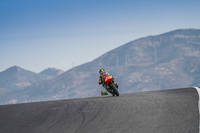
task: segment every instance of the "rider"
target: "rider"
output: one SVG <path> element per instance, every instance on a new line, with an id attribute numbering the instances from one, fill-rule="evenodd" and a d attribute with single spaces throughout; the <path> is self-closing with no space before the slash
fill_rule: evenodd
<path id="1" fill-rule="evenodd" d="M 100 68 L 99 73 L 99 82 L 98 82 L 100 86 L 101 83 L 103 87 L 109 92 L 109 88 L 110 88 L 107 84 L 106 85 L 104 81 L 107 76 L 112 76 L 106 72 L 105 71 L 103 68 Z M 114 78 L 113 77 L 113 82 L 117 88 L 118 90 L 118 84 L 116 83 Z"/>

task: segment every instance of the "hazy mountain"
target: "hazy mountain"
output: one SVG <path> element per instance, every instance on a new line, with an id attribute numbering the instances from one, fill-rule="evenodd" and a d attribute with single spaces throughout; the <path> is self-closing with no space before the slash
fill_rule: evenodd
<path id="1" fill-rule="evenodd" d="M 76 67 L 60 75 L 53 79 L 38 83 L 25 88 L 25 91 L 15 93 L 12 98 L 18 102 L 57 99 L 80 97 L 96 96 L 100 95 L 100 90 L 104 88 L 98 85 L 98 72 L 99 68 L 104 68 L 109 73 L 114 76 L 119 84 L 119 89 L 120 93 L 124 93 L 145 91 L 176 88 L 192 86 L 199 86 L 200 84 L 200 30 L 192 29 L 186 29 L 182 30 L 177 30 L 160 35 L 144 37 L 130 42 L 104 54 L 98 58 L 92 61 Z M 23 95 L 24 98 L 19 98 L 19 95 Z"/>
<path id="2" fill-rule="evenodd" d="M 63 72 L 64 74 L 64 71 L 59 69 L 53 68 L 48 68 L 44 70 L 39 73 L 40 74 L 48 75 L 49 76 L 53 78 L 57 76 L 62 74 Z"/>
<path id="3" fill-rule="evenodd" d="M 14 66 L 9 68 L 4 71 L 0 72 L 0 93 L 1 101 L 7 100 L 8 101 L 13 98 L 13 94 L 20 92 L 23 92 L 25 87 L 32 85 L 32 84 L 42 82 L 42 81 L 50 79 L 50 77 L 46 75 L 40 74 L 35 73 L 24 69 L 19 67 L 20 66 Z M 23 93 L 18 93 L 20 94 L 16 96 L 18 97 L 22 97 L 21 94 Z"/>
<path id="4" fill-rule="evenodd" d="M 44 80 L 48 79 L 48 76 L 40 74 L 37 74 L 33 72 L 23 69 L 17 66 L 12 66 L 14 67 L 11 67 L 2 72 L 0 72 L 0 88 L 4 88 L 8 90 L 21 89 L 27 86 L 29 86 L 34 83 Z"/>

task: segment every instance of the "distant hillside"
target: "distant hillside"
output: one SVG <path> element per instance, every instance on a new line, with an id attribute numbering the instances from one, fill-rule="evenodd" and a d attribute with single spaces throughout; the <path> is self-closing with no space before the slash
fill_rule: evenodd
<path id="1" fill-rule="evenodd" d="M 39 73 L 40 74 L 48 75 L 49 76 L 53 78 L 57 76 L 62 74 L 63 72 L 64 74 L 64 71 L 59 69 L 53 68 L 48 68 Z"/>
<path id="2" fill-rule="evenodd" d="M 200 84 L 200 30 L 194 29 L 181 29 L 159 35 L 141 38 L 130 42 L 104 54 L 98 58 L 92 61 L 76 67 L 60 75 L 53 79 L 38 83 L 25 88 L 25 91 L 18 92 L 14 94 L 9 94 L 18 102 L 24 102 L 24 100 L 29 101 L 47 100 L 79 97 L 100 96 L 100 90 L 104 88 L 98 85 L 98 72 L 99 68 L 104 68 L 109 73 L 114 76 L 119 84 L 119 93 L 125 93 L 147 91 L 156 90 L 178 88 L 192 86 L 199 86 Z M 21 94 L 26 98 L 19 98 Z"/>
<path id="3" fill-rule="evenodd" d="M 48 76 L 40 74 L 37 74 L 33 72 L 23 69 L 17 66 L 12 66 L 14 67 L 11 67 L 2 72 L 0 72 L 0 88 L 3 88 L 7 90 L 12 90 L 21 89 L 25 87 L 30 86 L 31 84 L 45 80 L 49 79 L 48 78 Z"/>

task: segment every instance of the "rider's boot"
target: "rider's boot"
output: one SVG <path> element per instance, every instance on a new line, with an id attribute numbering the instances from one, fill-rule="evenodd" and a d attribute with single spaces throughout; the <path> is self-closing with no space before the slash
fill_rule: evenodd
<path id="1" fill-rule="evenodd" d="M 108 85 L 106 89 L 109 93 L 111 93 L 110 88 Z"/>
<path id="2" fill-rule="evenodd" d="M 103 87 L 110 93 L 110 87 L 105 84 L 104 85 Z"/>
<path id="3" fill-rule="evenodd" d="M 114 83 L 115 85 L 118 90 L 118 88 L 119 84 L 115 82 Z"/>
<path id="4" fill-rule="evenodd" d="M 119 84 L 115 82 L 115 79 L 113 79 L 114 84 L 118 90 L 118 88 Z"/>

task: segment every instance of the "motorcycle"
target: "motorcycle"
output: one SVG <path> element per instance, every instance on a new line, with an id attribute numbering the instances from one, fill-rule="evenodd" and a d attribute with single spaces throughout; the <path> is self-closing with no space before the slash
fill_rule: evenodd
<path id="1" fill-rule="evenodd" d="M 109 87 L 108 91 L 114 96 L 117 95 L 115 96 L 119 96 L 119 94 L 118 90 L 113 81 L 114 78 L 112 76 L 108 76 L 105 78 L 105 82 Z"/>

